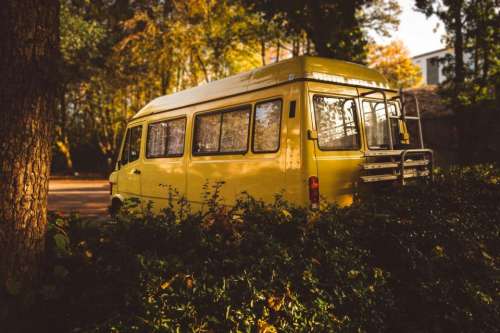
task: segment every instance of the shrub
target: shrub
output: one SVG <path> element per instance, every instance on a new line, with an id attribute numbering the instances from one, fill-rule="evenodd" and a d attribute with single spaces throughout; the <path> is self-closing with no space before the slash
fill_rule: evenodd
<path id="1" fill-rule="evenodd" d="M 185 202 L 172 195 L 169 207 L 159 216 L 134 214 L 134 202 L 124 208 L 114 224 L 99 224 L 74 216 L 67 218 L 52 216 L 48 237 L 47 273 L 29 311 L 30 322 L 12 321 L 18 330 L 48 328 L 53 332 L 289 332 L 388 331 L 427 332 L 468 331 L 491 332 L 500 327 L 498 297 L 498 273 L 500 202 L 500 173 L 497 168 L 485 166 L 467 169 L 453 169 L 440 172 L 433 183 L 422 182 L 404 187 L 367 191 L 350 207 L 327 206 L 316 212 L 290 205 L 278 196 L 273 204 L 266 204 L 243 194 L 235 207 L 229 208 L 220 204 L 219 183 L 207 190 L 205 212 L 190 212 Z"/>

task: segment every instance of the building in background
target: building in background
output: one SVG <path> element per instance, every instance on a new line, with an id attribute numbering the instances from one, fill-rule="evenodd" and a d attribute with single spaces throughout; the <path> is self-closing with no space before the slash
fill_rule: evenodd
<path id="1" fill-rule="evenodd" d="M 443 62 L 438 60 L 443 59 L 447 54 L 453 55 L 453 49 L 449 48 L 445 48 L 430 52 L 429 52 L 412 57 L 412 60 L 414 64 L 420 67 L 422 73 L 423 79 L 423 83 L 426 85 L 436 85 L 441 83 L 445 81 L 446 77 L 443 72 L 443 68 L 444 66 Z"/>

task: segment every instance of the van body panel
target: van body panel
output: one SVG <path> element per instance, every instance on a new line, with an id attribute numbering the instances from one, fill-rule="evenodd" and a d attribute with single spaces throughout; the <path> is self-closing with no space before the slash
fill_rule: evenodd
<path id="1" fill-rule="evenodd" d="M 117 187 L 118 192 L 124 195 L 125 198 L 139 197 L 142 195 L 141 188 L 141 175 L 136 173 L 140 166 L 140 161 L 136 161 L 126 165 L 122 167 L 118 173 L 117 182 L 118 186 Z"/>
<path id="2" fill-rule="evenodd" d="M 285 116 L 287 120 L 287 128 L 285 166 L 286 171 L 285 176 L 285 185 L 284 198 L 292 204 L 303 205 L 308 201 L 307 185 L 307 181 L 309 173 L 309 167 L 310 159 L 308 154 L 312 153 L 305 140 L 304 134 L 308 125 L 307 120 L 308 115 L 305 103 L 305 83 L 301 82 L 290 86 L 289 93 L 289 98 L 284 106 Z M 292 110 L 291 111 L 292 103 L 295 103 L 295 114 L 290 117 Z"/>
<path id="3" fill-rule="evenodd" d="M 153 208 L 162 207 L 166 207 L 168 203 L 168 199 L 172 198 L 172 203 L 176 203 L 178 197 L 186 194 L 186 189 L 185 164 L 183 157 L 171 158 L 146 159 L 141 167 L 142 174 L 141 178 L 142 186 L 142 196 L 144 200 L 153 202 Z"/>
<path id="4" fill-rule="evenodd" d="M 184 152 L 182 156 L 166 157 L 146 157 L 147 139 L 145 141 L 143 152 L 143 162 L 141 166 L 142 198 L 146 201 L 150 201 L 152 204 L 153 211 L 158 212 L 161 207 L 165 207 L 169 204 L 176 205 L 179 198 L 186 195 L 186 148 L 187 139 L 184 136 Z M 184 119 L 187 127 L 187 117 L 181 112 L 173 112 L 173 113 L 157 115 L 147 119 L 145 127 L 149 130 L 149 124 L 156 124 L 160 122 Z M 147 132 L 144 138 L 148 138 Z"/>
<path id="5" fill-rule="evenodd" d="M 195 129 L 195 116 L 216 111 L 235 108 L 242 106 L 251 105 L 251 113 L 247 147 L 247 151 L 240 154 L 199 156 L 192 154 L 192 145 L 186 169 L 187 173 L 187 192 L 189 201 L 196 205 L 204 202 L 204 186 L 213 186 L 219 182 L 225 182 L 221 189 L 221 197 L 223 204 L 232 205 L 242 192 L 246 192 L 256 198 L 268 201 L 273 200 L 276 194 L 285 190 L 285 176 L 286 172 L 285 157 L 287 149 L 287 115 L 290 87 L 287 85 L 231 98 L 232 103 L 221 101 L 210 103 L 203 107 L 197 106 L 192 109 L 192 116 L 190 132 L 192 137 Z M 258 153 L 253 151 L 252 145 L 255 108 L 256 104 L 276 100 L 282 101 L 279 151 L 268 153 Z"/>

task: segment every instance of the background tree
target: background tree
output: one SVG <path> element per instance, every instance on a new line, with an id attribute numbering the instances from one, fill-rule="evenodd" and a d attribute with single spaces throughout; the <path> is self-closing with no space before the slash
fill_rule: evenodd
<path id="1" fill-rule="evenodd" d="M 315 54 L 322 56 L 363 63 L 366 61 L 366 45 L 368 41 L 367 29 L 369 28 L 381 34 L 387 34 L 389 28 L 397 26 L 400 9 L 396 1 L 392 0 L 316 0 L 312 1 L 302 0 L 292 0 L 284 2 L 277 0 L 242 0 L 252 10 L 262 14 L 267 22 L 281 21 L 289 35 L 298 35 L 305 33 L 314 46 Z"/>
<path id="2" fill-rule="evenodd" d="M 463 106 L 476 103 L 482 100 L 498 101 L 498 97 L 500 89 L 500 52 L 498 26 L 500 18 L 497 1 L 493 0 L 416 0 L 416 7 L 428 16 L 435 15 L 441 20 L 446 29 L 445 41 L 448 46 L 454 49 L 452 56 L 445 59 L 445 70 L 450 78 L 444 87 L 445 94 L 450 97 L 451 102 L 455 110 L 459 110 Z"/>
<path id="3" fill-rule="evenodd" d="M 121 134 L 128 119 L 149 101 L 154 98 L 257 67 L 262 63 L 262 45 L 267 48 L 277 44 L 287 44 L 278 33 L 277 26 L 264 21 L 261 16 L 247 11 L 241 4 L 230 1 L 171 0 L 167 1 L 127 1 L 107 3 L 100 5 L 72 0 L 64 0 L 62 4 L 61 47 L 64 58 L 64 93 L 60 94 L 61 111 L 57 120 L 57 139 L 54 148 L 56 155 L 55 165 L 58 170 L 67 169 L 73 163 L 80 169 L 109 171 L 121 140 Z M 85 160 L 80 159 L 85 154 Z"/>
<path id="4" fill-rule="evenodd" d="M 397 88 L 401 87 L 406 88 L 414 87 L 420 84 L 422 80 L 422 75 L 419 67 L 412 62 L 408 50 L 404 45 L 402 41 L 394 41 L 386 45 L 382 45 L 370 44 L 368 48 L 368 62 L 369 66 L 374 68 L 385 76 L 388 80 L 391 86 Z"/>
<path id="5" fill-rule="evenodd" d="M 55 0 L 11 0 L 2 2 L 0 13 L 0 35 L 2 39 L 0 51 L 0 140 L 0 280 L 2 284 L 0 288 L 12 294 L 18 293 L 31 284 L 37 272 L 38 263 L 43 252 L 46 226 L 46 208 L 51 150 L 51 142 L 54 105 L 58 74 L 59 18 L 59 2 Z"/>
<path id="6" fill-rule="evenodd" d="M 60 48 L 62 57 L 60 81 L 61 85 L 58 97 L 58 109 L 55 120 L 55 138 L 54 143 L 56 150 L 64 160 L 66 170 L 73 171 L 72 145 L 82 144 L 78 139 L 83 137 L 81 132 L 78 136 L 74 135 L 81 123 L 76 122 L 75 116 L 80 100 L 80 94 L 77 93 L 81 83 L 88 79 L 102 67 L 105 53 L 101 44 L 106 36 L 106 27 L 95 19 L 85 19 L 83 8 L 75 7 L 71 0 L 62 0 L 60 10 Z"/>

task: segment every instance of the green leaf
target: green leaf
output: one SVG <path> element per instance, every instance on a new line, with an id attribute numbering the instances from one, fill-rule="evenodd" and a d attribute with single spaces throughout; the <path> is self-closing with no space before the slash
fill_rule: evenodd
<path id="1" fill-rule="evenodd" d="M 59 252 L 63 254 L 67 254 L 69 251 L 69 241 L 68 237 L 62 234 L 57 234 L 53 237 L 56 248 Z"/>

